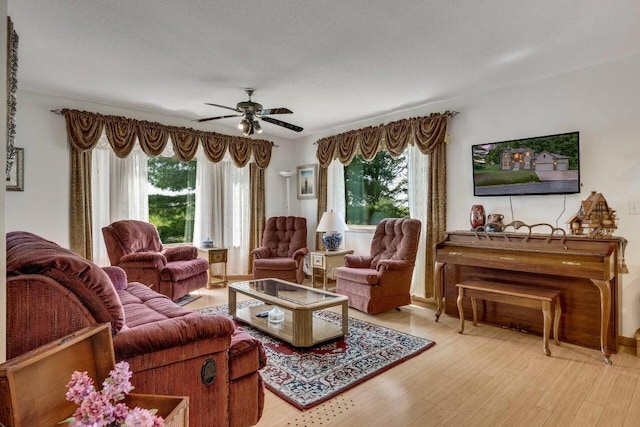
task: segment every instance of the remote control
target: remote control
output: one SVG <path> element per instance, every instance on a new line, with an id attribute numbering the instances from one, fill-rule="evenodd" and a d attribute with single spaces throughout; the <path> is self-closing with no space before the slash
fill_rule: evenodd
<path id="1" fill-rule="evenodd" d="M 263 311 L 265 312 L 260 312 L 256 314 L 256 317 L 259 317 L 263 318 L 268 316 L 269 312 L 270 311 Z"/>

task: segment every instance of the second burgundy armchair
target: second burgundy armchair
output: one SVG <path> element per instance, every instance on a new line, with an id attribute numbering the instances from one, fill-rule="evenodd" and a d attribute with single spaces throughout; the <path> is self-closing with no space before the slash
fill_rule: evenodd
<path id="1" fill-rule="evenodd" d="M 152 287 L 156 291 L 167 296 L 174 301 L 194 290 L 204 287 L 208 282 L 208 275 L 209 263 L 203 258 L 199 258 L 197 249 L 194 245 L 164 248 L 157 230 L 153 224 L 135 220 L 121 220 L 102 228 L 107 251 L 111 265 L 120 267 L 126 271 L 129 280 L 142 283 Z"/>
<path id="2" fill-rule="evenodd" d="M 421 223 L 418 219 L 398 218 L 387 218 L 380 221 L 375 230 L 370 249 L 370 255 L 345 255 L 345 266 L 336 268 L 336 293 L 348 296 L 349 300 L 349 306 L 364 312 L 375 314 L 411 303 L 410 288 L 416 258 L 421 227 Z"/>
<path id="3" fill-rule="evenodd" d="M 307 245 L 307 236 L 306 217 L 280 216 L 268 218 L 263 234 L 262 247 L 254 249 L 251 253 L 253 260 L 253 275 L 255 279 L 276 278 L 301 284 L 305 277 L 303 266 L 305 257 L 308 252 Z"/>

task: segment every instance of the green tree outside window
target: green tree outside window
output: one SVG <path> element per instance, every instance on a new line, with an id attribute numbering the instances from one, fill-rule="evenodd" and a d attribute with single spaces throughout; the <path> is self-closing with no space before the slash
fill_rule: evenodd
<path id="1" fill-rule="evenodd" d="M 193 230 L 195 207 L 196 159 L 184 164 L 175 158 L 157 157 L 148 159 L 147 165 L 148 181 L 150 186 L 148 198 L 149 206 L 149 221 L 157 227 L 163 243 L 190 243 L 193 239 Z"/>
<path id="2" fill-rule="evenodd" d="M 351 163 L 344 167 L 346 206 L 346 223 L 356 225 L 375 225 L 383 218 L 398 218 L 409 217 L 408 194 L 407 158 L 404 154 L 394 159 L 386 151 L 382 151 L 370 162 L 365 161 L 361 155 L 356 155 Z"/>

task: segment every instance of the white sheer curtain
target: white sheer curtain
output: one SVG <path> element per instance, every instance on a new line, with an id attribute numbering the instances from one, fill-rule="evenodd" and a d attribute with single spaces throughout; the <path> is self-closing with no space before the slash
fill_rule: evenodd
<path id="1" fill-rule="evenodd" d="M 410 217 L 420 220 L 422 224 L 422 229 L 419 241 L 418 251 L 412 281 L 410 294 L 425 298 L 426 248 L 426 228 L 428 227 L 427 216 L 428 172 L 428 156 L 424 155 L 413 145 L 409 145 L 407 150 L 408 180 L 408 197 Z M 337 212 L 341 212 L 345 217 L 346 209 L 344 178 L 344 167 L 337 159 L 330 163 L 327 172 L 328 176 L 327 183 L 327 210 L 332 209 Z"/>
<path id="2" fill-rule="evenodd" d="M 428 226 L 427 217 L 428 173 L 428 157 L 420 152 L 418 148 L 413 145 L 409 145 L 407 152 L 408 176 L 408 197 L 410 217 L 420 220 L 422 224 L 422 228 L 419 241 L 416 263 L 413 274 L 410 292 L 413 295 L 424 298 L 426 296 L 425 291 L 426 263 L 426 230 Z"/>
<path id="3" fill-rule="evenodd" d="M 107 141 L 105 133 L 103 134 L 96 148 L 92 153 L 92 194 L 93 252 L 94 262 L 102 266 L 110 264 L 106 251 L 101 229 L 112 222 L 123 219 L 133 219 L 148 221 L 147 168 L 147 157 L 138 146 L 124 159 L 118 158 L 113 152 Z"/>
<path id="4" fill-rule="evenodd" d="M 195 197 L 196 208 L 194 226 L 194 244 L 199 245 L 208 237 L 214 240 L 216 246 L 228 248 L 227 274 L 232 275 L 241 275 L 248 274 L 250 207 L 249 191 L 250 187 L 249 174 L 249 167 L 239 168 L 229 159 L 214 164 L 205 158 L 198 157 Z M 214 265 L 215 270 L 223 267 L 219 265 Z"/>
<path id="5" fill-rule="evenodd" d="M 327 211 L 333 210 L 335 212 L 339 212 L 346 219 L 346 204 L 344 180 L 344 166 L 337 158 L 330 163 L 327 169 Z"/>

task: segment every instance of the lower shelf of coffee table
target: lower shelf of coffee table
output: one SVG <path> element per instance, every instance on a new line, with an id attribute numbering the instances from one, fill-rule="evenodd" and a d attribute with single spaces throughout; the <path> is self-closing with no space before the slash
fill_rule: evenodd
<path id="1" fill-rule="evenodd" d="M 280 306 L 284 313 L 284 321 L 280 323 L 275 323 L 269 322 L 267 317 L 257 317 L 256 314 L 273 309 L 275 305 L 264 304 L 261 305 L 243 308 L 237 310 L 235 318 L 268 334 L 281 340 L 289 343 L 296 347 L 309 347 L 344 336 L 342 326 L 338 324 L 321 319 L 309 312 L 307 314 L 311 316 L 311 331 L 305 330 L 305 326 L 300 326 L 294 330 L 293 311 Z M 348 319 L 342 319 L 343 322 L 348 322 Z"/>

